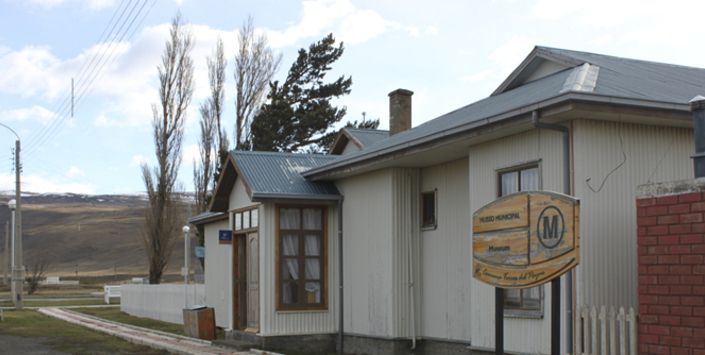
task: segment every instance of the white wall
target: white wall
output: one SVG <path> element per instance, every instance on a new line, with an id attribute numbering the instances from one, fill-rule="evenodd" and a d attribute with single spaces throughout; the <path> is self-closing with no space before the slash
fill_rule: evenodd
<path id="1" fill-rule="evenodd" d="M 392 169 L 387 169 L 360 175 L 335 182 L 344 199 L 343 210 L 344 285 L 344 329 L 346 333 L 386 337 L 393 336 L 393 311 L 394 305 L 392 269 L 393 269 L 392 230 Z"/>
<path id="2" fill-rule="evenodd" d="M 474 211 L 498 198 L 498 175 L 496 169 L 520 164 L 524 162 L 541 159 L 540 165 L 543 190 L 563 191 L 562 180 L 563 173 L 561 136 L 559 132 L 543 130 L 532 130 L 527 132 L 469 147 L 469 192 L 470 200 L 468 220 Z M 505 350 L 523 353 L 550 353 L 550 325 L 551 285 L 547 284 L 543 286 L 543 318 L 536 319 L 504 317 L 505 334 Z M 495 288 L 474 279 L 469 272 L 466 277 L 470 283 L 471 315 L 471 334 L 473 347 L 494 348 L 494 314 L 494 303 Z M 468 263 L 471 263 L 472 249 L 467 248 Z M 467 239 L 472 238 L 471 222 L 467 232 Z M 561 301 L 564 311 L 566 301 Z M 565 345 L 561 344 L 561 349 L 565 349 Z M 565 327 L 563 319 L 561 326 Z"/>
<path id="3" fill-rule="evenodd" d="M 216 222 L 205 225 L 205 238 L 204 242 L 206 250 L 205 265 L 205 285 L 206 305 L 215 309 L 216 321 L 216 325 L 224 328 L 233 329 L 233 306 L 232 292 L 233 288 L 232 275 L 233 249 L 232 244 L 219 244 L 218 237 L 219 230 L 229 230 L 229 221 L 226 219 L 221 221 Z"/>
<path id="4" fill-rule="evenodd" d="M 191 307 L 195 305 L 204 305 L 205 301 L 205 292 L 204 285 L 196 284 L 190 284 L 188 285 L 180 284 L 152 285 L 144 284 L 123 284 L 121 287 L 121 311 L 137 317 L 154 319 L 177 324 L 183 324 L 183 309 L 187 307 Z"/>
<path id="5" fill-rule="evenodd" d="M 578 302 L 594 305 L 638 307 L 638 289 L 636 223 L 636 187 L 647 182 L 662 182 L 693 178 L 693 163 L 690 157 L 694 152 L 694 137 L 692 129 L 662 127 L 587 120 L 578 120 L 574 122 L 575 195 L 581 199 L 581 260 L 577 270 Z M 588 185 L 587 181 L 597 191 L 604 180 L 604 186 L 600 192 L 593 192 Z M 624 161 L 624 165 L 609 173 Z"/>
<path id="6" fill-rule="evenodd" d="M 421 232 L 421 257 L 422 273 L 420 283 L 422 290 L 422 336 L 441 339 L 447 339 L 470 342 L 471 338 L 470 328 L 471 306 L 470 278 L 472 274 L 472 241 L 470 237 L 471 216 L 469 204 L 469 171 L 468 158 L 423 169 L 421 175 L 421 191 L 437 189 L 437 213 L 438 225 L 436 229 Z"/>

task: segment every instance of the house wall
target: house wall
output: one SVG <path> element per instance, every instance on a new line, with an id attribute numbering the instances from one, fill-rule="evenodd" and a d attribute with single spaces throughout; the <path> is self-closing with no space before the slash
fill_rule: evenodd
<path id="1" fill-rule="evenodd" d="M 421 314 L 422 328 L 421 335 L 425 338 L 446 339 L 469 342 L 471 338 L 471 297 L 469 276 L 472 272 L 472 241 L 470 237 L 471 223 L 471 214 L 469 204 L 469 160 L 465 158 L 453 162 L 421 169 L 421 191 L 437 189 L 437 217 L 438 225 L 436 229 L 421 231 L 421 279 L 417 283 L 421 288 Z M 420 214 L 420 208 L 415 213 Z"/>
<path id="2" fill-rule="evenodd" d="M 469 224 L 465 238 L 471 239 L 471 214 L 475 211 L 498 198 L 498 174 L 496 170 L 540 159 L 540 165 L 542 188 L 546 190 L 563 191 L 562 180 L 563 173 L 562 154 L 562 141 L 560 132 L 534 129 L 530 131 L 470 147 L 468 156 L 469 174 L 468 180 L 469 188 L 469 214 L 465 217 Z M 505 341 L 505 350 L 520 353 L 550 353 L 550 341 L 551 283 L 543 285 L 543 318 L 504 317 Z M 494 349 L 495 323 L 494 318 L 495 288 L 476 280 L 469 271 L 465 277 L 471 291 L 469 292 L 470 331 L 473 347 L 481 349 Z M 468 259 L 466 263 L 471 264 L 472 247 L 469 241 L 465 251 Z M 562 300 L 562 314 L 565 314 L 565 300 Z M 562 344 L 561 349 L 566 345 Z"/>
<path id="3" fill-rule="evenodd" d="M 224 220 L 204 225 L 205 233 L 205 237 L 204 242 L 206 251 L 204 277 L 205 281 L 206 305 L 215 309 L 216 325 L 225 328 L 233 329 L 232 316 L 233 312 L 232 307 L 232 260 L 233 253 L 231 244 L 220 245 L 218 239 L 218 230 L 229 230 L 229 220 Z"/>
<path id="4" fill-rule="evenodd" d="M 394 284 L 392 274 L 393 265 L 392 220 L 393 216 L 392 203 L 392 190 L 393 182 L 392 169 L 386 169 L 336 181 L 336 186 L 344 197 L 343 209 L 344 287 L 344 329 L 346 334 L 353 334 L 383 337 L 393 337 Z"/>
<path id="5" fill-rule="evenodd" d="M 635 213 L 636 186 L 650 182 L 659 182 L 693 178 L 693 164 L 690 157 L 694 152 L 694 138 L 692 129 L 662 127 L 589 120 L 576 120 L 573 125 L 574 167 L 574 192 L 581 201 L 581 259 L 576 271 L 577 302 L 596 306 L 637 307 L 637 227 L 633 217 Z M 604 180 L 604 185 L 599 192 L 594 192 L 588 187 L 587 178 L 591 187 L 598 191 Z M 623 165 L 610 174 L 617 167 L 624 161 Z"/>
<path id="6" fill-rule="evenodd" d="M 349 141 L 348 142 L 345 147 L 341 153 L 341 155 L 344 155 L 355 152 L 360 150 L 353 142 Z"/>
<path id="7" fill-rule="evenodd" d="M 327 212 L 327 245 L 328 261 L 327 294 L 328 306 L 327 310 L 305 311 L 276 311 L 276 268 L 277 264 L 276 253 L 276 236 L 277 224 L 275 203 L 264 203 L 261 209 L 260 236 L 260 335 L 265 336 L 317 334 L 335 333 L 337 329 L 338 309 L 338 246 L 337 205 L 328 205 Z"/>

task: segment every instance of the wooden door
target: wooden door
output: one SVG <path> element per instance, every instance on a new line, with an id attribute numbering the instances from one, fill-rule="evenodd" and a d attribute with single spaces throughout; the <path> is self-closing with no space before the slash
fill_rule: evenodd
<path id="1" fill-rule="evenodd" d="M 259 321 L 260 317 L 259 310 L 259 245 L 258 232 L 248 234 L 247 261 L 247 293 L 248 297 L 247 308 L 247 331 L 259 331 Z"/>
<path id="2" fill-rule="evenodd" d="M 233 305 L 234 329 L 244 329 L 248 326 L 246 317 L 247 313 L 247 267 L 246 263 L 247 243 L 247 236 L 243 234 L 233 236 Z"/>

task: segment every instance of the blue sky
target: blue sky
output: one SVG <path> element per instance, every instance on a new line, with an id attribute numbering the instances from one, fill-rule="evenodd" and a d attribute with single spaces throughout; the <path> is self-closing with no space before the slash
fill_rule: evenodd
<path id="1" fill-rule="evenodd" d="M 298 51 L 331 32 L 345 44 L 345 54 L 334 66 L 329 80 L 341 75 L 353 77 L 352 93 L 334 102 L 349 109 L 345 119 L 380 118 L 383 130 L 388 127 L 388 93 L 400 87 L 414 91 L 412 120 L 414 126 L 488 96 L 536 45 L 554 47 L 705 68 L 705 48 L 700 37 L 705 1 L 538 0 L 378 1 L 319 0 L 303 1 L 243 0 L 237 1 L 191 0 L 0 0 L 0 121 L 19 133 L 23 146 L 23 190 L 33 192 L 132 193 L 144 190 L 139 163 L 155 163 L 151 126 L 151 104 L 157 102 L 157 70 L 171 20 L 178 10 L 190 22 L 197 42 L 192 55 L 196 65 L 196 88 L 186 127 L 183 161 L 179 177 L 187 190 L 192 190 L 192 162 L 197 153 L 198 106 L 208 95 L 206 57 L 212 53 L 218 35 L 223 38 L 229 63 L 224 124 L 232 138 L 234 118 L 232 66 L 239 27 L 250 14 L 258 31 L 266 33 L 273 49 L 283 54 L 282 66 L 276 78 L 283 80 Z M 98 42 L 114 15 L 137 4 L 142 11 L 123 38 L 116 38 L 113 45 Z M 14 190 L 11 156 L 15 138 L 6 128 L 0 126 L 0 191 Z M 108 63 L 90 85 L 77 74 L 91 54 L 106 52 L 112 54 Z M 72 118 L 65 105 L 73 76 L 84 92 Z"/>

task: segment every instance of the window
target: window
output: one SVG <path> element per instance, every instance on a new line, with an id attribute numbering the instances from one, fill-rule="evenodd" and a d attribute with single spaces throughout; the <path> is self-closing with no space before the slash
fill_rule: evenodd
<path id="1" fill-rule="evenodd" d="M 539 169 L 538 164 L 532 164 L 503 170 L 499 171 L 499 193 L 501 197 L 515 192 L 533 190 L 537 190 L 541 189 Z M 534 316 L 542 316 L 542 300 L 543 286 L 538 286 L 533 288 L 523 289 L 505 289 L 505 315 L 511 315 Z"/>
<path id="2" fill-rule="evenodd" d="M 325 281 L 327 273 L 325 262 L 326 238 L 325 227 L 326 209 L 322 207 L 310 207 L 278 206 L 278 264 L 279 268 L 277 280 L 278 298 L 278 310 L 314 309 L 326 309 L 326 289 Z"/>
<path id="3" fill-rule="evenodd" d="M 253 229 L 258 227 L 258 206 L 253 209 L 241 210 L 237 212 L 233 213 L 234 222 L 233 227 L 235 231 L 239 231 L 244 230 Z"/>
<path id="4" fill-rule="evenodd" d="M 422 229 L 435 229 L 437 226 L 437 218 L 436 214 L 437 208 L 437 190 L 422 192 L 421 196 L 422 210 Z"/>

